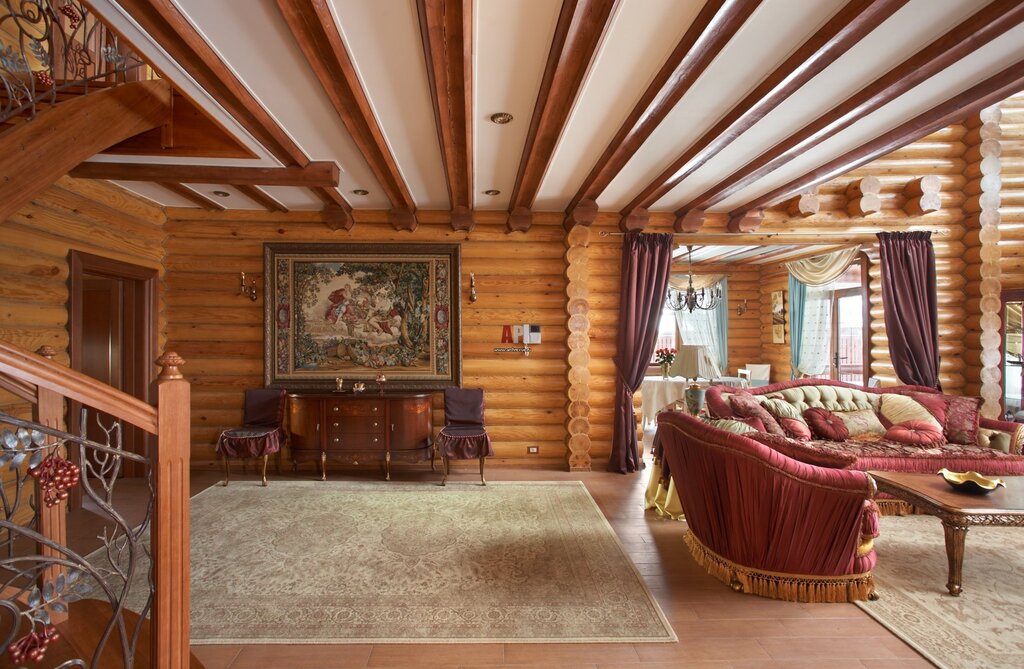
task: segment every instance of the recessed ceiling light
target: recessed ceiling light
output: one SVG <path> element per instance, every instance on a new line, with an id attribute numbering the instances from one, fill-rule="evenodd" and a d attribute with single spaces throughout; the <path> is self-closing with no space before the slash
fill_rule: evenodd
<path id="1" fill-rule="evenodd" d="M 225 191 L 219 190 L 211 191 L 214 196 L 225 198 L 226 197 L 230 197 L 230 193 Z"/>
<path id="2" fill-rule="evenodd" d="M 500 190 L 493 189 L 489 189 L 484 191 L 484 194 L 487 195 L 491 196 L 495 196 L 500 194 Z"/>
<path id="3" fill-rule="evenodd" d="M 496 124 L 507 124 L 513 120 L 513 116 L 506 112 L 499 112 L 491 115 L 490 118 L 491 121 Z"/>
<path id="4" fill-rule="evenodd" d="M 363 196 L 368 195 L 369 191 L 364 189 L 356 189 L 351 192 L 356 195 Z"/>

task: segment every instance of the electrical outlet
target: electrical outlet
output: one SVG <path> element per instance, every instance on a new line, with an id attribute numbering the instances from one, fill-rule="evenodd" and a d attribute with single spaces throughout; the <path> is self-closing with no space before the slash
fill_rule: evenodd
<path id="1" fill-rule="evenodd" d="M 527 451 L 528 454 L 535 454 L 533 455 L 539 454 L 539 447 L 537 446 L 528 446 Z"/>

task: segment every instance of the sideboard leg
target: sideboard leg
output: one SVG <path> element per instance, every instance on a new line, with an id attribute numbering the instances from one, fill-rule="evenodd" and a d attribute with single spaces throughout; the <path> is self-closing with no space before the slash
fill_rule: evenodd
<path id="1" fill-rule="evenodd" d="M 321 468 L 321 480 L 326 482 L 326 462 L 327 458 L 326 451 L 322 451 L 320 460 Z"/>
<path id="2" fill-rule="evenodd" d="M 391 455 L 390 451 L 386 451 L 385 456 L 386 477 L 385 481 L 390 481 L 390 467 Z"/>

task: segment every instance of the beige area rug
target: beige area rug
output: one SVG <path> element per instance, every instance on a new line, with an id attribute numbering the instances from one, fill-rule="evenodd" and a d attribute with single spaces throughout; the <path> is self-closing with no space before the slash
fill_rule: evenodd
<path id="1" fill-rule="evenodd" d="M 943 531 L 940 520 L 929 516 L 882 517 L 881 534 L 875 543 L 879 561 L 874 572 L 880 600 L 857 602 L 860 607 L 942 669 L 1015 668 L 1024 666 L 1024 529 L 973 527 L 967 533 L 962 583 L 964 590 L 960 597 L 952 597 L 946 592 L 947 568 Z"/>
<path id="2" fill-rule="evenodd" d="M 262 643 L 542 642 L 668 642 L 677 639 L 666 618 L 582 482 L 490 483 L 486 486 L 348 482 L 272 482 L 267 489 L 249 481 L 211 488 L 192 499 L 192 581 L 191 632 L 193 644 Z"/>

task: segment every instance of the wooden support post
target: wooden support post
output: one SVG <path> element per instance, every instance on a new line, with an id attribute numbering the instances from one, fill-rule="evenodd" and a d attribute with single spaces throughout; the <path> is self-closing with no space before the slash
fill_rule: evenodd
<path id="1" fill-rule="evenodd" d="M 37 479 L 35 485 L 35 497 L 38 507 L 38 529 L 41 534 L 60 546 L 67 546 L 66 501 L 62 501 L 51 507 L 42 504 L 43 494 Z M 64 398 L 57 392 L 44 388 L 38 388 L 33 417 L 34 422 L 60 430 L 64 430 Z M 54 583 L 60 574 L 66 572 L 65 568 L 58 566 L 49 566 L 40 575 L 38 584 L 41 589 L 46 582 Z M 54 558 L 64 558 L 63 554 L 40 544 L 38 548 L 39 555 Z M 57 352 L 50 346 L 43 346 L 35 352 L 52 361 Z M 61 622 L 67 619 L 67 613 L 56 613 L 51 611 L 51 618 L 54 623 Z M 67 456 L 62 447 L 57 455 Z M 47 438 L 47 443 L 54 443 L 56 438 Z"/>
<path id="2" fill-rule="evenodd" d="M 941 198 L 939 194 L 941 189 L 941 179 L 936 175 L 928 175 L 911 181 L 903 188 L 903 193 L 907 198 L 903 208 L 909 216 L 918 216 L 931 211 L 938 211 L 941 207 Z"/>
<path id="3" fill-rule="evenodd" d="M 705 214 L 704 210 L 695 209 L 684 212 L 676 212 L 676 218 L 673 225 L 674 231 L 678 233 L 694 233 L 699 231 L 702 227 L 705 220 Z"/>
<path id="4" fill-rule="evenodd" d="M 632 210 L 627 214 L 622 216 L 619 227 L 623 232 L 636 231 L 642 231 L 648 223 L 650 217 L 647 209 L 642 207 Z"/>
<path id="5" fill-rule="evenodd" d="M 809 217 L 817 214 L 820 209 L 820 201 L 818 195 L 818 190 L 816 186 L 814 190 L 798 195 L 786 203 L 786 210 L 788 215 L 792 217 Z"/>
<path id="6" fill-rule="evenodd" d="M 525 232 L 529 230 L 532 224 L 533 218 L 533 214 L 531 210 L 525 207 L 521 206 L 513 209 L 508 216 L 507 227 L 509 232 Z"/>
<path id="7" fill-rule="evenodd" d="M 977 216 L 980 229 L 979 240 L 981 244 L 980 293 L 981 395 L 984 400 L 981 410 L 982 415 L 991 418 L 1001 418 L 1001 405 L 1003 394 L 1001 380 L 1003 364 L 1001 322 L 1001 252 L 999 246 L 1000 236 L 1000 189 L 1001 113 L 999 107 L 995 105 L 980 111 L 981 128 L 980 163 L 982 191 L 979 201 L 980 211 Z"/>
<path id="8" fill-rule="evenodd" d="M 568 463 L 570 471 L 591 471 L 589 427 L 590 399 L 589 307 L 588 270 L 589 244 L 591 231 L 588 226 L 578 225 L 570 230 L 565 239 L 566 253 L 568 336 L 568 380 L 567 433 Z"/>
<path id="9" fill-rule="evenodd" d="M 189 498 L 190 430 L 190 388 L 178 369 L 185 361 L 174 352 L 166 352 L 155 362 L 163 368 L 158 378 L 158 442 L 155 450 L 154 475 L 155 490 L 151 537 L 155 594 L 151 616 L 151 666 L 169 669 L 188 669 L 190 660 L 189 650 L 190 564 Z"/>
<path id="10" fill-rule="evenodd" d="M 881 201 L 879 196 L 881 185 L 880 180 L 876 177 L 868 176 L 851 183 L 845 191 L 848 199 L 847 212 L 851 217 L 861 217 L 868 216 L 881 210 Z"/>

